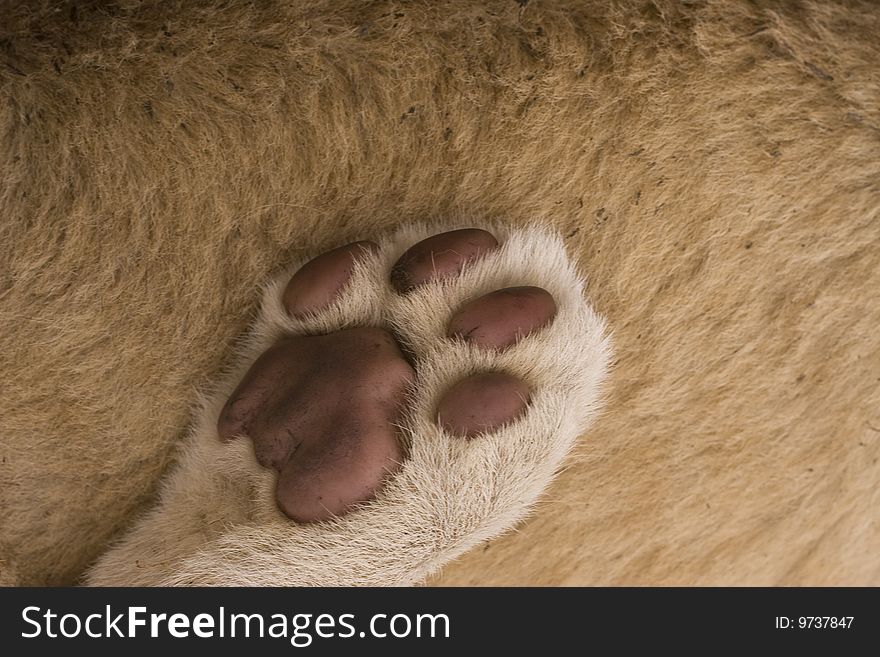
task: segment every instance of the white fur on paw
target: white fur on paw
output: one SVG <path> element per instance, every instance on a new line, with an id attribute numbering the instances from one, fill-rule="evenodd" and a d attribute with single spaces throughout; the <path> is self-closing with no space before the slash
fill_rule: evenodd
<path id="1" fill-rule="evenodd" d="M 480 542 L 504 532 L 523 518 L 553 477 L 567 453 L 597 413 L 610 350 L 604 324 L 584 300 L 583 285 L 558 236 L 539 228 L 511 229 L 496 224 L 480 226 L 497 236 L 499 248 L 466 265 L 461 275 L 423 285 L 401 296 L 390 287 L 389 271 L 407 248 L 426 238 L 458 226 L 421 224 L 402 227 L 356 263 L 350 283 L 327 310 L 300 320 L 289 317 L 280 303 L 284 287 L 301 262 L 282 273 L 265 287 L 261 313 L 243 345 L 237 365 L 206 396 L 179 465 L 166 482 L 160 505 L 95 566 L 89 580 L 96 584 L 343 585 L 406 585 L 420 582 L 444 564 Z M 372 500 L 335 520 L 301 526 L 279 512 L 274 499 L 275 473 L 258 466 L 248 440 L 221 443 L 215 430 L 220 409 L 255 359 L 282 335 L 323 333 L 364 325 L 390 327 L 414 357 L 417 379 L 400 432 L 409 453 L 401 468 Z M 450 316 L 465 302 L 495 290 L 515 286 L 537 286 L 549 291 L 558 308 L 552 323 L 499 352 L 445 337 Z M 436 407 L 444 392 L 465 377 L 484 370 L 500 370 L 522 379 L 532 391 L 527 410 L 520 418 L 492 432 L 467 440 L 450 435 L 437 424 Z"/>

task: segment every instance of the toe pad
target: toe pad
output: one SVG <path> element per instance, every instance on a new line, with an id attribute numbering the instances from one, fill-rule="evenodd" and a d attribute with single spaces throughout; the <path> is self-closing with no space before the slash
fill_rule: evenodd
<path id="1" fill-rule="evenodd" d="M 437 416 L 439 425 L 455 436 L 470 438 L 482 433 L 491 431 L 519 417 L 525 410 L 529 397 L 529 388 L 525 383 L 513 376 L 499 372 L 487 372 L 468 377 L 460 381 L 447 391 L 438 405 Z"/>

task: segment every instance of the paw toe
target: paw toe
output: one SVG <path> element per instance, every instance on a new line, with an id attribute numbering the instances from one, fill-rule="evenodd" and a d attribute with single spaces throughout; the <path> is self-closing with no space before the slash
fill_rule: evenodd
<path id="1" fill-rule="evenodd" d="M 285 289 L 282 298 L 283 305 L 290 315 L 300 318 L 310 313 L 318 312 L 328 307 L 344 289 L 351 276 L 355 261 L 366 252 L 376 252 L 379 246 L 370 241 L 360 241 L 345 245 L 324 253 L 306 263 L 292 276 Z"/>
<path id="2" fill-rule="evenodd" d="M 449 323 L 447 336 L 462 339 L 476 345 L 497 349 L 503 349 L 516 343 L 524 336 L 549 324 L 555 318 L 557 307 L 551 294 L 542 288 L 525 286 L 501 289 L 475 299 L 463 305 L 452 317 Z"/>
<path id="3" fill-rule="evenodd" d="M 396 291 L 403 293 L 430 281 L 455 275 L 460 272 L 467 263 L 497 248 L 498 242 L 491 233 L 480 229 L 461 229 L 438 234 L 418 242 L 406 251 L 391 269 L 391 282 Z"/>
<path id="4" fill-rule="evenodd" d="M 508 374 L 497 372 L 487 372 L 468 377 L 460 381 L 447 391 L 439 403 L 437 411 L 438 423 L 451 434 L 462 437 L 470 437 L 493 430 L 519 417 L 527 406 L 530 392 L 528 386 L 521 380 Z"/>

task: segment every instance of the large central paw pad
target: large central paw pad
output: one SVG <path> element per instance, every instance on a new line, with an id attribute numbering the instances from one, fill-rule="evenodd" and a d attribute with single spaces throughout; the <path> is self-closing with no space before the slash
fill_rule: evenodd
<path id="1" fill-rule="evenodd" d="M 399 434 L 411 401 L 418 396 L 420 357 L 409 344 L 406 355 L 389 323 L 382 327 L 362 326 L 316 335 L 288 335 L 266 350 L 254 362 L 223 407 L 217 424 L 220 437 L 226 441 L 242 435 L 251 438 L 258 463 L 279 473 L 275 496 L 282 511 L 297 522 L 310 522 L 343 515 L 356 504 L 372 499 L 388 477 L 399 470 L 406 459 Z M 537 286 L 519 285 L 495 289 L 463 300 L 441 318 L 446 330 L 434 340 L 462 343 L 485 352 L 482 366 L 450 383 L 433 405 L 434 422 L 451 438 L 474 438 L 510 424 L 527 412 L 531 393 L 529 384 L 497 363 L 487 365 L 493 354 L 504 353 L 526 337 L 552 324 L 558 308 L 552 294 Z M 500 247 L 495 237 L 485 230 L 465 229 L 436 234 L 409 247 L 385 273 L 386 297 L 416 295 L 422 286 L 441 286 L 462 275 L 465 270 Z M 375 263 L 381 250 L 374 242 L 355 242 L 322 254 L 299 268 L 286 284 L 280 301 L 289 318 L 307 321 L 341 302 L 357 267 L 373 256 Z"/>
<path id="2" fill-rule="evenodd" d="M 389 471 L 394 471 L 403 458 L 396 433 L 406 389 L 414 380 L 414 371 L 402 355 L 392 335 L 383 329 L 365 327 L 346 330 L 327 335 L 288 337 L 259 356 L 225 406 L 218 426 L 222 439 L 244 433 L 252 439 L 258 463 L 279 471 L 277 498 L 281 509 L 291 518 L 300 521 L 316 520 L 343 513 L 354 502 L 369 499 Z"/>

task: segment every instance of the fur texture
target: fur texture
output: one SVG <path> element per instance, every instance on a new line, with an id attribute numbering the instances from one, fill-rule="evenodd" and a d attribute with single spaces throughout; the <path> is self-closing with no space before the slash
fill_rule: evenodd
<path id="1" fill-rule="evenodd" d="M 154 498 L 156 487 L 184 434 L 197 387 L 216 378 L 256 307 L 255 286 L 306 253 L 394 228 L 403 222 L 461 214 L 524 225 L 539 217 L 561 233 L 589 282 L 587 296 L 613 329 L 617 355 L 604 414 L 526 526 L 451 563 L 436 581 L 453 584 L 880 584 L 880 297 L 880 42 L 880 18 L 873 2 L 598 2 L 555 0 L 464 2 L 321 2 L 197 4 L 126 1 L 117 3 L 1 3 L 0 16 L 0 542 L 1 577 L 29 584 L 74 582 Z"/>

